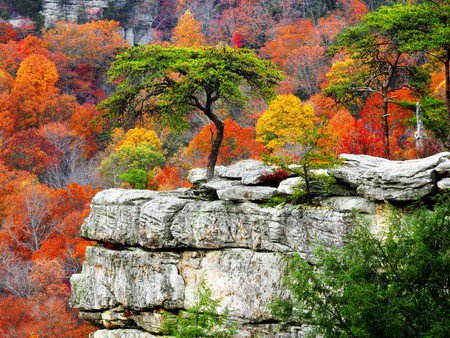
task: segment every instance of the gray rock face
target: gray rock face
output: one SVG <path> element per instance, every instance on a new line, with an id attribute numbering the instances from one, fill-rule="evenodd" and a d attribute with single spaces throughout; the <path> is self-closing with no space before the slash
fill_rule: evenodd
<path id="1" fill-rule="evenodd" d="M 372 232 L 381 231 L 385 223 L 382 214 L 384 200 L 407 201 L 450 187 L 450 153 L 443 153 L 425 159 L 400 162 L 359 155 L 343 155 L 346 164 L 332 172 L 339 182 L 334 197 L 323 198 L 314 206 L 295 206 L 286 204 L 271 208 L 259 203 L 277 194 L 292 195 L 292 187 L 304 180 L 298 177 L 291 177 L 281 182 L 278 188 L 262 186 L 259 180 L 266 170 L 272 170 L 253 160 L 245 161 L 229 167 L 219 167 L 214 180 L 205 183 L 205 171 L 198 169 L 191 172 L 190 178 L 198 187 L 188 191 L 159 192 L 115 189 L 106 190 L 97 194 L 92 201 L 91 213 L 82 227 L 81 235 L 102 244 L 110 243 L 109 249 L 102 246 L 89 246 L 82 272 L 72 276 L 72 306 L 81 309 L 80 316 L 100 327 L 93 337 L 129 337 L 144 338 L 162 334 L 160 325 L 164 320 L 163 310 L 175 311 L 192 306 L 195 302 L 195 294 L 199 281 L 203 278 L 212 292 L 212 298 L 220 300 L 219 314 L 228 309 L 239 324 L 237 337 L 302 337 L 308 329 L 297 323 L 282 324 L 272 315 L 267 306 L 274 298 L 290 296 L 281 283 L 287 259 L 296 252 L 308 260 L 315 244 L 342 245 L 344 236 L 354 225 L 353 213 L 359 214 L 371 222 Z M 206 190 L 214 200 L 202 200 L 196 192 Z M 349 196 L 349 192 L 362 195 Z"/>
<path id="2" fill-rule="evenodd" d="M 244 248 L 259 250 L 308 253 L 312 241 L 317 239 L 331 244 L 338 241 L 352 223 L 350 215 L 351 207 L 357 203 L 370 205 L 370 202 L 362 198 L 347 202 L 347 209 L 339 205 L 340 211 L 329 207 L 305 210 L 290 206 L 281 209 L 265 207 L 250 202 L 238 203 L 231 201 L 198 201 L 179 198 L 176 193 L 154 193 L 146 199 L 118 208 L 121 212 L 115 213 L 108 210 L 118 203 L 110 203 L 114 197 L 122 198 L 121 191 L 112 189 L 101 192 L 101 196 L 94 198 L 91 213 L 82 228 L 82 234 L 90 239 L 124 245 L 138 246 L 149 249 L 167 249 L 184 248 L 199 249 Z M 96 204 L 100 200 L 109 202 L 103 206 Z M 366 211 L 372 207 L 366 206 Z"/>
<path id="3" fill-rule="evenodd" d="M 45 26 L 49 27 L 59 21 L 66 21 L 83 22 L 102 19 L 105 13 L 108 9 L 115 8 L 115 10 L 123 10 L 128 0 L 69 0 L 65 1 L 57 0 L 43 0 L 42 5 L 42 14 L 44 17 Z M 157 17 L 159 9 L 159 5 L 157 0 L 142 0 L 132 7 L 129 11 L 128 15 L 129 17 L 123 29 L 123 34 L 124 38 L 130 45 L 139 44 L 148 44 L 153 40 L 154 32 L 152 25 Z"/>
<path id="4" fill-rule="evenodd" d="M 357 188 L 357 192 L 364 197 L 374 200 L 385 201 L 412 201 L 430 194 L 436 188 L 440 173 L 448 176 L 450 164 L 450 153 L 441 153 L 424 159 L 404 161 L 390 161 L 385 159 L 362 155 L 340 155 L 344 160 L 345 165 L 337 169 L 333 170 L 333 176 L 338 179 L 352 186 Z"/>
<path id="5" fill-rule="evenodd" d="M 169 252 L 151 253 L 136 249 L 132 251 L 121 251 L 111 250 L 100 247 L 88 247 L 82 273 L 71 276 L 72 294 L 71 303 L 74 307 L 84 310 L 101 310 L 114 308 L 120 305 L 125 308 L 140 309 L 159 307 L 172 308 L 178 308 L 183 305 L 184 293 L 184 285 L 182 277 L 178 273 L 177 265 L 179 258 L 178 254 Z"/>

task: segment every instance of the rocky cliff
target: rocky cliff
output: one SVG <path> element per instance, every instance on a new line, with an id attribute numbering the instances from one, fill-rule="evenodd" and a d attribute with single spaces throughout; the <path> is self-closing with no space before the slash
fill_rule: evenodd
<path id="1" fill-rule="evenodd" d="M 68 21 L 83 22 L 105 18 L 120 21 L 122 25 L 125 40 L 131 45 L 140 44 L 147 44 L 153 40 L 154 31 L 152 27 L 158 17 L 159 5 L 158 0 L 43 0 L 42 11 L 45 21 L 47 27 L 58 21 Z"/>
<path id="2" fill-rule="evenodd" d="M 215 180 L 205 183 L 205 169 L 192 170 L 188 178 L 196 188 L 162 192 L 112 189 L 100 192 L 93 198 L 91 213 L 82 228 L 82 237 L 97 241 L 97 245 L 88 247 L 82 272 L 72 276 L 72 306 L 81 310 L 80 316 L 100 327 L 93 337 L 152 337 L 159 336 L 163 310 L 174 311 L 188 307 L 194 303 L 194 294 L 200 278 L 205 278 L 207 286 L 212 290 L 213 298 L 220 299 L 220 312 L 227 308 L 239 323 L 239 337 L 301 337 L 304 330 L 301 323 L 281 324 L 272 315 L 267 306 L 276 296 L 289 296 L 281 281 L 287 257 L 295 252 L 307 258 L 315 243 L 320 242 L 329 245 L 340 245 L 344 234 L 350 230 L 354 221 L 352 214 L 356 212 L 371 221 L 374 228 L 382 226 L 382 213 L 387 201 L 400 205 L 450 189 L 450 153 L 442 153 L 425 159 L 400 162 L 360 155 L 343 155 L 344 165 L 329 172 L 338 182 L 313 206 L 283 204 L 271 208 L 262 203 L 277 195 L 292 194 L 293 185 L 302 184 L 302 179 L 295 177 L 288 178 L 275 187 L 264 185 L 264 176 L 274 170 L 254 160 L 243 161 L 231 166 L 217 168 Z"/>

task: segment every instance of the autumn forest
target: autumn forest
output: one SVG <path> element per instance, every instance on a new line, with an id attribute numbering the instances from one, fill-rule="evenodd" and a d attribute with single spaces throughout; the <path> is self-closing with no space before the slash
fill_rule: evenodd
<path id="1" fill-rule="evenodd" d="M 364 154 L 398 160 L 424 157 L 445 150 L 450 144 L 450 27 L 450 6 L 448 0 L 422 1 L 351 0 L 278 1 L 228 0 L 157 0 L 157 14 L 151 26 L 152 39 L 150 48 L 136 47 L 130 51 L 122 30 L 133 19 L 127 8 L 103 10 L 98 21 L 83 17 L 77 22 L 62 21 L 43 24 L 41 1 L 2 1 L 0 5 L 0 260 L 0 337 L 84 337 L 93 330 L 68 305 L 70 290 L 69 277 L 80 270 L 87 242 L 79 237 L 79 228 L 88 214 L 91 198 L 101 189 L 116 187 L 139 189 L 166 190 L 189 186 L 186 177 L 190 169 L 215 164 L 230 164 L 243 158 L 266 159 L 273 155 L 299 158 L 298 140 L 319 133 L 317 141 L 330 157 L 345 153 Z M 231 58 L 241 78 L 226 77 L 203 107 L 201 97 L 192 98 L 196 103 L 186 109 L 183 95 L 199 83 L 193 82 L 176 90 L 169 86 L 173 99 L 158 92 L 147 97 L 137 84 L 132 100 L 129 89 L 140 69 L 123 68 L 124 62 L 151 51 L 166 63 L 153 71 L 168 72 L 163 83 L 179 84 L 188 64 L 170 69 L 169 50 L 180 60 L 207 57 L 210 63 L 220 65 L 220 50 Z M 211 148 L 219 144 L 217 159 L 211 159 Z M 208 75 L 198 68 L 197 78 L 205 79 Z M 252 95 L 255 88 L 259 89 L 259 95 Z M 223 74 L 208 74 L 217 78 Z"/>

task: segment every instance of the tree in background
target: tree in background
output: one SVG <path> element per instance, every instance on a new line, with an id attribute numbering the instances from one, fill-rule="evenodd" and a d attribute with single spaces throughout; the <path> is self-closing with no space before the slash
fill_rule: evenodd
<path id="1" fill-rule="evenodd" d="M 259 159 L 266 151 L 262 143 L 254 140 L 254 131 L 250 128 L 245 128 L 241 127 L 234 121 L 230 119 L 224 119 L 224 138 L 219 153 L 217 163 L 223 165 L 229 165 L 237 161 L 250 158 Z M 206 165 L 207 155 L 211 147 L 211 141 L 217 132 L 214 127 L 213 122 L 203 128 L 193 139 L 189 144 L 185 151 L 186 155 L 186 159 L 193 167 L 201 167 Z"/>
<path id="2" fill-rule="evenodd" d="M 107 184 L 111 186 L 115 186 L 119 185 L 123 182 L 128 182 L 132 188 L 143 189 L 147 188 L 148 179 L 153 177 L 153 169 L 160 167 L 165 163 L 165 158 L 162 149 L 162 143 L 154 131 L 138 127 L 124 133 L 123 129 L 117 129 L 113 138 L 116 141 L 110 145 L 111 153 L 102 162 L 99 169 Z"/>
<path id="3" fill-rule="evenodd" d="M 250 89 L 249 95 L 259 95 L 266 99 L 274 96 L 274 88 L 281 75 L 270 62 L 258 59 L 252 51 L 244 49 L 233 49 L 229 47 L 206 47 L 197 49 L 151 45 L 131 48 L 119 56 L 110 69 L 111 81 L 119 82 L 117 91 L 109 98 L 100 104 L 100 108 L 109 110 L 108 116 L 122 119 L 122 123 L 130 125 L 145 114 L 160 114 L 171 122 L 172 126 L 177 127 L 191 112 L 199 111 L 214 123 L 217 133 L 213 141 L 207 164 L 207 179 L 214 177 L 214 169 L 224 134 L 224 121 L 215 113 L 215 103 L 219 101 L 241 105 L 245 104 L 248 98 L 241 91 L 242 85 Z"/>
<path id="4" fill-rule="evenodd" d="M 375 12 L 368 15 L 372 27 L 383 30 L 387 34 L 398 44 L 401 51 L 408 53 L 422 52 L 435 61 L 441 63 L 444 67 L 445 100 L 447 129 L 447 147 L 450 147 L 450 3 L 446 0 L 441 0 L 433 1 L 427 0 L 415 5 L 409 5 L 397 4 L 391 7 L 381 7 Z"/>
<path id="5" fill-rule="evenodd" d="M 294 146 L 304 135 L 306 130 L 313 130 L 316 119 L 313 106 L 302 102 L 299 98 L 291 94 L 286 95 L 278 95 L 275 99 L 271 101 L 267 110 L 258 121 L 256 127 L 257 136 L 259 141 L 264 143 L 269 150 L 279 150 L 287 146 Z"/>
<path id="6" fill-rule="evenodd" d="M 360 25 L 350 29 L 340 36 L 339 43 L 350 55 L 350 59 L 344 62 L 341 67 L 335 67 L 329 77 L 330 81 L 327 91 L 330 95 L 334 95 L 339 102 L 353 101 L 355 96 L 379 95 L 381 99 L 380 119 L 383 130 L 384 144 L 384 157 L 391 157 L 390 140 L 391 127 L 389 123 L 389 117 L 391 113 L 389 106 L 395 98 L 392 94 L 406 85 L 412 73 L 411 69 L 412 65 L 411 60 L 405 57 L 398 44 L 387 32 L 380 28 L 373 26 L 373 22 L 377 20 L 375 15 L 367 15 Z"/>
<path id="7" fill-rule="evenodd" d="M 191 47 L 195 48 L 197 47 L 204 46 L 206 42 L 204 36 L 202 32 L 202 27 L 200 23 L 196 21 L 192 13 L 187 9 L 186 12 L 179 18 L 177 26 L 173 30 L 172 42 L 177 46 L 182 47 Z"/>
<path id="8" fill-rule="evenodd" d="M 450 202 L 447 195 L 436 204 L 434 211 L 420 208 L 411 214 L 402 217 L 396 213 L 389 217 L 388 228 L 381 233 L 373 234 L 368 225 L 361 220 L 356 224 L 356 229 L 347 235 L 344 247 L 318 248 L 313 255 L 311 264 L 297 256 L 288 264 L 285 281 L 291 292 L 292 298 L 278 301 L 271 305 L 274 313 L 285 320 L 295 320 L 311 326 L 315 333 L 331 337 L 343 336 L 350 337 L 446 337 L 450 329 L 449 317 L 444 315 L 448 308 L 448 290 L 449 286 L 448 251 L 450 243 Z"/>

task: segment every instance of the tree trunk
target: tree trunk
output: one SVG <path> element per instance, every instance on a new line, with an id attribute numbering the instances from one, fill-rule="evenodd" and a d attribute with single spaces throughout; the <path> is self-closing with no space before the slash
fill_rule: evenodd
<path id="1" fill-rule="evenodd" d="M 416 116 L 417 130 L 414 136 L 416 141 L 416 147 L 419 157 L 423 157 L 422 156 L 424 152 L 424 145 L 423 140 L 424 136 L 423 127 L 423 122 L 421 110 L 421 106 L 419 102 L 417 102 L 416 107 Z"/>
<path id="2" fill-rule="evenodd" d="M 382 123 L 384 138 L 384 147 L 385 157 L 389 159 L 390 157 L 390 152 L 389 131 L 389 126 L 388 115 L 389 117 L 388 110 L 388 101 L 387 94 L 383 93 L 383 96 L 382 101 L 383 99 L 382 108 Z"/>
<path id="3" fill-rule="evenodd" d="M 445 66 L 445 76 L 446 96 L 446 108 L 447 118 L 448 134 L 445 146 L 450 149 L 450 49 L 447 49 L 447 56 L 444 62 Z"/>
<path id="4" fill-rule="evenodd" d="M 209 182 L 214 176 L 214 169 L 216 164 L 224 134 L 224 123 L 214 114 L 211 113 L 206 115 L 213 121 L 217 131 L 217 134 L 215 138 L 213 138 L 212 144 L 211 151 L 208 157 L 207 168 L 207 172 L 206 177 Z"/>

